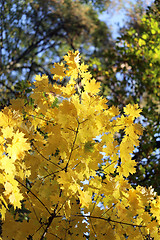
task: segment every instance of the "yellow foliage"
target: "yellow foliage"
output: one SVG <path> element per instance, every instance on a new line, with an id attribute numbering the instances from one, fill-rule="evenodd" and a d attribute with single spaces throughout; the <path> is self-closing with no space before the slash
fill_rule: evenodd
<path id="1" fill-rule="evenodd" d="M 2 220 L 4 220 L 2 236 L 4 240 L 8 239 L 23 240 L 31 239 L 35 240 L 50 239 L 82 239 L 87 231 L 91 239 L 127 239 L 143 239 L 148 234 L 155 239 L 159 239 L 158 227 L 160 222 L 160 200 L 153 190 L 140 187 L 134 189 L 128 182 L 127 177 L 136 171 L 136 162 L 131 158 L 131 154 L 139 142 L 139 137 L 142 133 L 142 128 L 138 123 L 134 123 L 135 118 L 139 117 L 141 111 L 137 105 L 127 105 L 124 109 L 124 114 L 121 114 L 118 108 L 114 106 L 108 109 L 107 100 L 99 96 L 100 83 L 93 79 L 86 65 L 80 63 L 79 51 L 74 52 L 69 51 L 62 63 L 55 63 L 51 71 L 53 78 L 57 83 L 51 85 L 46 75 L 36 76 L 30 99 L 27 104 L 21 99 L 11 100 L 11 106 L 0 112 L 0 173 L 1 195 L 0 200 Z M 120 130 L 124 135 L 121 142 L 116 141 Z M 10 205 L 14 206 L 15 220 L 9 211 Z M 22 215 L 24 219 L 18 220 L 20 209 L 23 199 Z M 65 87 L 59 84 L 66 78 L 67 82 Z M 151 205 L 151 210 L 145 210 Z"/>

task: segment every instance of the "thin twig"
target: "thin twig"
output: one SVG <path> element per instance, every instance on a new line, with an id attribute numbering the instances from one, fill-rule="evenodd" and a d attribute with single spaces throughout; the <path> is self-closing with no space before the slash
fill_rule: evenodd
<path id="1" fill-rule="evenodd" d="M 101 215 L 101 217 L 110 210 L 119 202 L 117 202 L 114 204 Z"/>
<path id="2" fill-rule="evenodd" d="M 74 215 L 72 216 L 84 217 L 82 218 L 86 217 L 89 218 L 98 219 L 109 222 L 120 223 L 118 224 L 126 225 L 134 227 L 140 227 L 138 228 L 147 227 L 145 226 L 144 226 L 136 224 L 128 223 L 115 220 L 114 220 L 109 217 L 110 218 L 106 218 L 95 216 L 87 216 L 76 214 L 78 215 Z"/>
<path id="3" fill-rule="evenodd" d="M 34 144 L 35 143 L 32 143 L 34 147 L 38 154 L 42 157 L 47 161 L 51 163 L 62 170 L 64 170 L 64 169 L 60 167 L 60 166 L 46 158 L 36 147 Z"/>
<path id="4" fill-rule="evenodd" d="M 42 118 L 37 116 L 28 114 L 28 116 L 35 118 L 34 117 L 41 120 L 51 123 L 55 124 L 53 121 Z"/>
<path id="5" fill-rule="evenodd" d="M 94 229 L 91 218 L 89 220 L 93 231 L 96 236 L 96 234 L 95 229 Z"/>
<path id="6" fill-rule="evenodd" d="M 50 215 L 51 215 L 51 213 L 44 203 L 35 195 L 32 191 L 21 182 L 16 178 L 14 179 L 25 188 L 28 190 L 26 191 L 28 191 L 40 202 Z"/>
<path id="7" fill-rule="evenodd" d="M 99 197 L 99 193 L 100 191 L 99 189 L 98 195 L 96 199 L 92 210 L 90 214 L 91 216 L 93 212 L 96 205 L 96 203 Z"/>
<path id="8" fill-rule="evenodd" d="M 52 213 L 48 220 L 48 222 L 46 228 L 45 228 L 43 233 L 40 239 L 41 240 L 43 240 L 49 228 L 52 223 L 52 222 L 56 215 L 55 211 L 54 213 Z"/>
<path id="9" fill-rule="evenodd" d="M 57 173 L 60 173 L 58 172 L 65 170 L 63 169 L 59 170 L 58 170 L 47 175 L 42 178 L 44 179 Z"/>
<path id="10" fill-rule="evenodd" d="M 77 127 L 75 136 L 72 146 L 71 150 L 68 161 L 65 168 L 65 172 L 67 172 L 68 165 L 70 161 L 74 148 L 75 143 L 77 138 L 79 127 L 80 124 L 77 118 L 78 123 L 78 127 Z"/>
<path id="11" fill-rule="evenodd" d="M 48 230 L 52 223 L 54 219 L 54 218 L 59 217 L 57 215 L 58 213 L 62 208 L 68 199 L 70 197 L 68 197 L 62 205 L 58 210 L 57 212 L 58 204 L 60 203 L 57 203 L 53 213 L 51 215 L 48 219 L 48 222 L 46 227 L 40 239 L 41 240 L 43 240 L 48 231 Z M 61 197 L 62 191 L 61 189 L 59 196 L 60 197 Z"/>

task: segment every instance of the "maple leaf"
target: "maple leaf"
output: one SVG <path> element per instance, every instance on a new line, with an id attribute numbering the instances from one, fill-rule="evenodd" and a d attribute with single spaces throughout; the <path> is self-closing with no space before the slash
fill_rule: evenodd
<path id="1" fill-rule="evenodd" d="M 12 138 L 13 134 L 13 127 L 7 126 L 7 127 L 2 129 L 1 131 L 2 131 L 4 139 L 5 138 Z"/>
<path id="2" fill-rule="evenodd" d="M 28 140 L 24 138 L 24 133 L 20 132 L 17 129 L 17 132 L 15 133 L 13 137 L 12 144 L 8 144 L 8 146 L 7 151 L 10 157 L 14 160 L 15 160 L 24 156 L 25 154 L 24 152 L 29 150 L 30 148 L 30 144 L 25 141 Z"/>
<path id="3" fill-rule="evenodd" d="M 58 78 L 61 82 L 62 81 L 66 74 L 65 75 L 64 69 L 65 71 L 64 64 L 62 63 L 58 64 L 60 63 L 55 63 L 54 66 L 55 67 L 50 69 L 52 70 L 50 70 L 53 75 L 54 73 L 53 79 L 58 80 Z"/>
<path id="4" fill-rule="evenodd" d="M 89 207 L 89 203 L 90 204 L 92 200 L 91 199 L 91 194 L 90 196 L 89 192 L 80 190 L 79 193 L 80 197 L 79 195 L 81 207 L 83 208 L 85 205 L 85 207 Z"/>
<path id="5" fill-rule="evenodd" d="M 108 113 L 112 116 L 112 117 L 120 114 L 118 107 L 112 106 L 112 108 L 111 106 L 107 112 Z"/>
<path id="6" fill-rule="evenodd" d="M 1 166 L 1 170 L 2 168 L 4 172 L 5 171 L 6 174 L 13 175 L 16 169 L 14 163 L 13 165 L 14 159 L 11 159 L 7 156 L 3 155 L 1 158 L 1 164 L 0 162 Z"/>
<path id="7" fill-rule="evenodd" d="M 12 194 L 13 188 L 11 183 L 7 181 L 4 185 L 5 189 L 4 195 L 9 195 L 11 192 Z"/>
<path id="8" fill-rule="evenodd" d="M 17 191 L 15 191 L 11 193 L 9 197 L 10 203 L 13 204 L 14 208 L 19 207 L 17 208 L 21 208 L 21 202 L 19 202 L 23 199 L 23 195 Z"/>
<path id="9" fill-rule="evenodd" d="M 129 104 L 125 107 L 124 106 L 124 111 L 126 115 L 129 115 L 135 118 L 139 117 L 140 116 L 140 112 L 143 110 L 139 109 L 138 104 L 133 105 Z"/>
<path id="10" fill-rule="evenodd" d="M 100 82 L 96 82 L 96 81 L 97 80 L 93 79 L 89 81 L 82 81 L 83 84 L 84 82 L 84 88 L 86 92 L 94 94 L 97 94 L 100 90 L 101 85 Z"/>
<path id="11" fill-rule="evenodd" d="M 68 51 L 68 54 L 64 56 L 64 60 L 66 61 L 67 65 L 72 66 L 72 68 L 76 68 L 79 64 L 80 59 L 79 52 L 78 50 L 73 53 L 72 51 Z"/>

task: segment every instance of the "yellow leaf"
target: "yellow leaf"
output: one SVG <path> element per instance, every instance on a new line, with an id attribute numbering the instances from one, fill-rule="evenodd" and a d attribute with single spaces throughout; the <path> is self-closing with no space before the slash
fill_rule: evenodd
<path id="1" fill-rule="evenodd" d="M 2 129 L 3 137 L 6 138 L 12 138 L 13 134 L 13 127 L 7 126 L 7 127 Z"/>
<path id="2" fill-rule="evenodd" d="M 23 199 L 23 195 L 21 193 L 17 192 L 12 192 L 10 196 L 9 197 L 10 203 L 13 204 L 14 208 L 19 207 L 17 208 L 21 208 L 21 202 L 19 202 Z"/>
<path id="3" fill-rule="evenodd" d="M 100 86 L 101 86 L 100 82 L 96 82 L 96 81 L 97 80 L 93 79 L 89 81 L 85 81 L 84 84 L 85 84 L 84 88 L 86 92 L 93 94 L 97 94 L 100 90 Z"/>
<path id="4" fill-rule="evenodd" d="M 129 104 L 125 107 L 124 106 L 124 111 L 126 115 L 129 115 L 135 118 L 139 117 L 140 116 L 140 112 L 143 110 L 139 109 L 138 104 L 133 105 Z"/>
<path id="5" fill-rule="evenodd" d="M 64 69 L 64 64 L 62 63 L 58 64 L 60 63 L 55 63 L 54 66 L 55 67 L 50 70 L 52 74 L 54 74 L 53 78 L 54 80 L 58 80 L 58 78 L 61 82 L 65 76 L 65 71 L 64 73 L 65 67 Z"/>
<path id="6" fill-rule="evenodd" d="M 14 160 L 15 160 L 22 157 L 23 158 L 25 154 L 25 151 L 28 151 L 30 148 L 30 144 L 25 141 L 28 140 L 24 138 L 24 133 L 20 132 L 17 129 L 17 131 L 14 135 L 13 137 L 12 144 L 8 144 L 8 146 L 7 151 L 10 157 Z"/>

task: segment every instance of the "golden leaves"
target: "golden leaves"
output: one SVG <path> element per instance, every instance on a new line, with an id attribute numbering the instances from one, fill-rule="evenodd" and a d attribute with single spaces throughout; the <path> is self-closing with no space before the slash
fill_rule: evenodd
<path id="1" fill-rule="evenodd" d="M 21 193 L 17 182 L 14 177 L 20 176 L 24 178 L 29 174 L 26 174 L 24 169 L 23 169 L 20 161 L 24 158 L 25 154 L 30 148 L 30 143 L 25 142 L 28 140 L 24 137 L 24 133 L 20 132 L 18 128 L 20 125 L 22 119 L 19 111 L 13 110 L 5 108 L 1 114 L 0 139 L 1 148 L 0 155 L 0 169 L 1 173 L 0 178 L 0 182 L 3 186 L 3 189 L 1 193 L 1 210 L 2 218 L 5 218 L 4 214 L 5 214 L 8 202 L 14 206 L 14 208 L 21 207 L 21 201 L 23 197 Z M 6 199 L 7 203 L 4 209 L 4 199 Z"/>
<path id="2" fill-rule="evenodd" d="M 151 191 L 139 188 L 133 189 L 126 179 L 130 173 L 134 174 L 136 163 L 130 155 L 139 143 L 139 137 L 142 133 L 142 129 L 139 124 L 132 122 L 139 116 L 141 111 L 137 105 L 127 105 L 124 109 L 124 115 L 122 115 L 117 107 L 113 106 L 108 109 L 107 100 L 99 96 L 100 83 L 95 80 L 87 70 L 87 66 L 80 62 L 79 51 L 73 52 L 69 51 L 62 63 L 55 63 L 51 71 L 57 84 L 51 85 L 46 75 L 36 76 L 33 90 L 31 95 L 32 101 L 27 104 L 20 100 L 12 101 L 13 105 L 0 113 L 0 183 L 3 187 L 1 200 L 1 213 L 4 220 L 8 202 L 15 207 L 21 208 L 21 200 L 25 197 L 26 203 L 31 212 L 31 219 L 27 224 L 27 228 L 32 225 L 28 233 L 33 235 L 33 239 L 41 239 L 45 230 L 47 239 L 57 238 L 82 239 L 83 231 L 87 231 L 91 238 L 107 239 L 105 238 L 120 239 L 120 234 L 137 239 L 141 239 L 142 233 L 147 235 L 150 229 L 154 237 L 157 237 L 155 221 L 152 227 L 151 215 L 145 211 L 145 206 L 150 202 L 153 206 L 153 214 L 159 221 L 160 217 L 156 213 L 159 208 L 159 200 L 155 200 Z M 17 234 L 15 226 L 12 230 L 17 240 L 28 237 L 26 232 Z M 29 187 L 22 182 L 27 176 L 29 183 Z M 20 225 L 24 227 L 25 223 L 21 223 L 17 229 L 22 232 Z M 61 84 L 63 79 L 67 80 L 65 86 Z M 120 130 L 124 135 L 120 142 Z M 87 228 L 81 223 L 85 220 Z M 23 197 L 22 193 L 21 188 L 26 193 Z M 32 171 L 31 178 L 29 171 L 29 167 Z M 144 230 L 140 231 L 141 226 Z"/>

